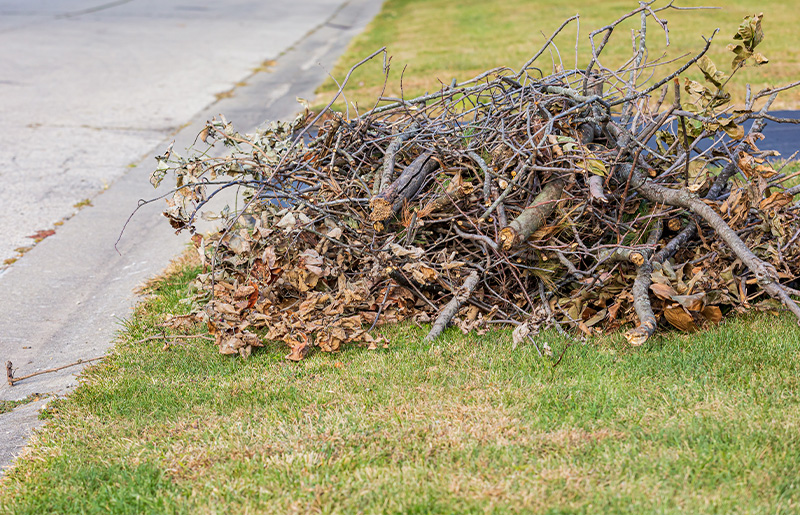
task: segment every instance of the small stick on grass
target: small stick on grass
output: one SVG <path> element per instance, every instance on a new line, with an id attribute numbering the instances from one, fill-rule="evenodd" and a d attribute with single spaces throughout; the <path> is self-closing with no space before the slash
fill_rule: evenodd
<path id="1" fill-rule="evenodd" d="M 154 340 L 168 339 L 194 339 L 198 338 L 205 339 L 212 341 L 215 339 L 207 335 L 169 335 L 163 334 L 161 335 L 151 336 L 132 342 L 135 344 L 141 343 Z"/>
<path id="2" fill-rule="evenodd" d="M 107 355 L 101 356 L 85 360 L 81 359 L 69 364 L 54 368 L 36 372 L 16 378 L 13 377 L 13 365 L 11 361 L 7 361 L 6 365 L 7 373 L 7 381 L 10 386 L 14 386 L 16 383 L 29 378 L 40 375 L 59 371 L 63 369 L 82 364 L 91 362 L 105 358 Z"/>

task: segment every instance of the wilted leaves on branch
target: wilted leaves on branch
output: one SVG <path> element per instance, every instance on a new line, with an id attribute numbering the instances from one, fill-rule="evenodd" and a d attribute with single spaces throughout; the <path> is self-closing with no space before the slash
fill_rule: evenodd
<path id="1" fill-rule="evenodd" d="M 756 46 L 763 40 L 764 36 L 761 24 L 763 17 L 763 13 L 760 13 L 745 17 L 733 39 L 742 41 L 742 44 L 735 44 L 728 45 L 727 49 L 735 54 L 732 64 L 733 70 L 745 64 L 747 59 L 752 57 L 755 64 L 760 65 L 770 62 L 764 55 L 755 51 Z"/>

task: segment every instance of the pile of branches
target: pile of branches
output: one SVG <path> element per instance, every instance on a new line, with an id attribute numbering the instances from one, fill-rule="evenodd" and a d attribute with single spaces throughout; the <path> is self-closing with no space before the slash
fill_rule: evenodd
<path id="1" fill-rule="evenodd" d="M 254 134 L 240 134 L 223 118 L 209 122 L 199 137 L 203 148 L 184 158 L 170 148 L 160 159 L 152 180 L 156 185 L 171 170 L 178 179 L 165 213 L 176 230 L 191 229 L 210 199 L 228 188 L 245 189 L 240 205 L 217 214 L 226 223 L 217 233 L 193 236 L 206 270 L 197 279 L 203 314 L 223 353 L 247 355 L 265 339 L 285 341 L 291 348 L 290 359 L 302 359 L 313 346 L 331 352 L 350 342 L 361 342 L 373 348 L 387 343 L 369 332 L 378 325 L 410 319 L 433 324 L 426 339 L 433 340 L 451 323 L 466 331 L 484 331 L 492 324 L 514 325 L 515 344 L 527 338 L 544 354 L 549 350 L 533 337 L 549 325 L 573 335 L 592 335 L 624 328 L 628 342 L 640 346 L 664 323 L 689 332 L 720 321 L 724 314 L 760 307 L 787 309 L 800 318 L 792 286 L 800 274 L 800 205 L 793 199 L 799 188 L 786 186 L 795 175 L 775 170 L 756 145 L 776 95 L 792 85 L 748 95 L 735 111 L 724 85 L 743 66 L 767 62 L 754 48 L 762 40 L 761 15 L 747 16 L 734 37 L 732 72 L 724 73 L 705 55 L 712 41 L 681 63 L 648 60 L 645 37 L 648 20 L 667 30 L 658 10 L 644 5 L 591 35 L 592 55 L 587 69 L 556 69 L 547 76 L 533 65 L 571 18 L 520 71 L 501 67 L 414 99 L 381 98 L 372 109 L 351 118 L 327 108 L 316 114 L 307 111 L 291 123 L 271 123 Z M 611 70 L 602 64 L 601 53 L 614 29 L 632 16 L 641 21 L 637 49 L 627 64 Z M 692 66 L 704 73 L 704 84 L 679 77 Z M 748 133 L 741 126 L 746 119 L 755 119 Z M 654 71 L 673 66 L 657 81 Z M 356 65 L 353 69 L 384 53 L 383 49 Z"/>

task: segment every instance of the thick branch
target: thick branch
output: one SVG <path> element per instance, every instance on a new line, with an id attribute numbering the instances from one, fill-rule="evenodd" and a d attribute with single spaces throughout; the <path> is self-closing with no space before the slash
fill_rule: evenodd
<path id="1" fill-rule="evenodd" d="M 789 296 L 777 281 L 777 274 L 771 266 L 756 256 L 747 246 L 730 226 L 707 204 L 685 189 L 672 189 L 659 185 L 644 177 L 628 163 L 617 168 L 616 172 L 618 179 L 625 181 L 630 174 L 631 179 L 630 184 L 637 192 L 652 202 L 662 203 L 686 209 L 705 220 L 725 242 L 732 251 L 748 268 L 754 275 L 760 285 L 769 295 L 783 303 L 800 321 L 800 308 Z"/>
<path id="2" fill-rule="evenodd" d="M 650 257 L 653 248 L 657 243 L 662 231 L 660 220 L 649 234 L 647 244 L 649 248 L 642 251 L 644 253 L 643 260 L 637 267 L 637 275 L 632 288 L 633 306 L 640 323 L 637 327 L 625 333 L 626 338 L 631 345 L 642 345 L 653 335 L 657 327 L 657 323 L 650 303 L 649 290 L 651 282 L 652 267 Z"/>
<path id="3" fill-rule="evenodd" d="M 693 222 L 688 225 L 679 233 L 674 237 L 662 248 L 654 255 L 653 260 L 655 262 L 662 263 L 671 257 L 696 234 L 697 229 L 697 225 Z"/>
<path id="4" fill-rule="evenodd" d="M 439 167 L 439 162 L 432 158 L 432 153 L 425 153 L 418 157 L 404 169 L 400 176 L 380 193 L 370 200 L 371 215 L 370 220 L 374 222 L 380 222 L 399 212 L 404 202 L 413 199 L 429 174 Z"/>
<path id="5" fill-rule="evenodd" d="M 504 250 L 508 251 L 516 245 L 525 241 L 544 224 L 554 209 L 564 187 L 564 181 L 557 179 L 549 182 L 534 199 L 532 204 L 523 210 L 519 216 L 502 229 L 499 235 L 499 243 Z"/>
<path id="6" fill-rule="evenodd" d="M 394 174 L 396 157 L 397 152 L 400 150 L 403 142 L 409 139 L 417 133 L 419 129 L 416 124 L 412 124 L 411 130 L 402 133 L 393 138 L 384 155 L 384 159 L 379 178 L 375 183 L 373 187 L 373 194 L 375 195 L 384 191 L 390 183 Z"/>
<path id="7" fill-rule="evenodd" d="M 447 326 L 462 306 L 467 300 L 479 282 L 479 275 L 477 271 L 472 271 L 459 291 L 455 292 L 453 297 L 449 303 L 443 308 L 425 339 L 426 342 L 431 342 L 435 340 Z"/>

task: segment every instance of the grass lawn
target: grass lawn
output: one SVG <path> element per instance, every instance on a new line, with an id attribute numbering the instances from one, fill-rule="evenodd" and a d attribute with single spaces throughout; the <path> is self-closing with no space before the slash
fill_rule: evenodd
<path id="1" fill-rule="evenodd" d="M 451 330 L 433 350 L 420 342 L 424 331 L 408 324 L 388 329 L 391 348 L 374 352 L 355 347 L 338 354 L 316 353 L 298 364 L 283 360 L 286 348 L 268 347 L 245 360 L 218 355 L 213 345 L 197 340 L 165 349 L 162 341 L 135 342 L 152 334 L 165 313 L 181 313 L 192 269 L 164 280 L 125 328 L 114 355 L 89 371 L 73 395 L 56 403 L 45 415 L 51 420 L 0 486 L 0 513 L 19 513 L 790 513 L 800 513 L 800 328 L 786 316 L 740 317 L 698 337 L 674 334 L 633 350 L 619 338 L 570 347 L 558 368 L 539 358 L 532 345 L 512 349 L 508 332 L 466 337 Z M 544 336 L 557 353 L 566 343 L 551 333 Z"/>
<path id="2" fill-rule="evenodd" d="M 628 347 L 621 335 L 572 346 L 553 333 L 541 335 L 557 353 L 567 350 L 559 366 L 540 358 L 531 344 L 513 349 L 508 331 L 466 337 L 451 329 L 433 349 L 420 342 L 426 331 L 409 324 L 384 329 L 391 347 L 375 351 L 353 347 L 336 354 L 315 353 L 299 363 L 285 361 L 286 347 L 265 347 L 246 360 L 219 355 L 212 343 L 194 339 L 164 347 L 164 341 L 148 340 L 166 315 L 185 312 L 189 283 L 198 270 L 186 265 L 154 287 L 154 294 L 123 328 L 114 354 L 84 374 L 81 386 L 68 398 L 54 401 L 45 414 L 50 423 L 36 435 L 28 452 L 0 483 L 0 513 L 589 513 L 783 513 L 800 513 L 800 329 L 789 316 L 755 315 L 733 319 L 701 335 L 659 335 L 641 349 Z M 575 3 L 508 0 L 503 2 L 387 0 L 383 12 L 353 45 L 333 73 L 338 77 L 354 62 L 386 43 L 393 56 L 393 81 L 405 66 L 405 95 L 436 89 L 438 78 L 447 83 L 503 63 L 515 67 L 526 60 L 561 21 L 576 12 Z M 757 3 L 727 0 L 725 11 L 670 14 L 674 46 L 688 50 L 715 26 L 723 27 L 720 50 L 744 14 L 764 10 L 766 38 L 762 51 L 773 60 L 766 70 L 776 83 L 800 79 L 795 29 L 800 11 L 774 0 Z M 581 6 L 581 33 L 630 9 L 634 2 L 592 1 Z M 350 99 L 370 103 L 381 87 L 380 67 L 371 65 L 355 75 Z M 559 41 L 564 61 L 571 60 L 574 30 Z M 740 75 L 761 88 L 752 69 Z M 800 97 L 790 93 L 781 105 L 794 106 Z"/>
<path id="3" fill-rule="evenodd" d="M 351 66 L 384 45 L 392 59 L 387 96 L 399 96 L 401 73 L 404 94 L 407 98 L 448 85 L 456 77 L 460 82 L 499 65 L 517 69 L 538 51 L 547 39 L 567 18 L 580 13 L 580 40 L 578 66 L 586 66 L 591 55 L 588 36 L 591 31 L 606 25 L 638 6 L 637 2 L 629 0 L 586 0 L 581 2 L 530 0 L 487 1 L 483 0 L 386 0 L 382 11 L 363 34 L 356 38 L 332 72 L 340 80 Z M 734 101 L 744 99 L 745 83 L 752 83 L 754 93 L 766 87 L 800 80 L 800 8 L 791 0 L 726 0 L 722 2 L 678 2 L 680 6 L 699 5 L 719 5 L 722 9 L 695 11 L 663 11 L 670 30 L 670 46 L 666 49 L 664 33 L 651 22 L 648 31 L 648 49 L 651 60 L 665 52 L 671 59 L 698 50 L 704 45 L 701 36 L 710 37 L 716 27 L 720 29 L 709 54 L 721 71 L 730 72 L 732 53 L 725 50 L 743 17 L 763 11 L 765 39 L 758 49 L 771 60 L 764 68 L 744 68 L 734 76 L 729 85 Z M 383 82 L 382 63 L 377 59 L 360 69 L 353 75 L 346 91 L 348 101 L 357 102 L 362 110 L 371 107 L 380 93 Z M 615 31 L 604 53 L 607 66 L 623 64 L 631 56 L 631 32 L 640 22 L 634 20 Z M 575 67 L 576 26 L 573 22 L 556 41 L 565 68 Z M 800 90 L 781 93 L 773 108 L 800 108 Z M 546 51 L 534 64 L 549 73 L 559 56 Z M 316 103 L 324 105 L 337 87 L 330 79 L 323 87 Z M 695 67 L 689 77 L 702 81 L 702 74 Z M 677 63 L 669 66 L 670 71 L 679 67 Z M 658 1 L 655 6 L 666 5 L 665 1 Z"/>

